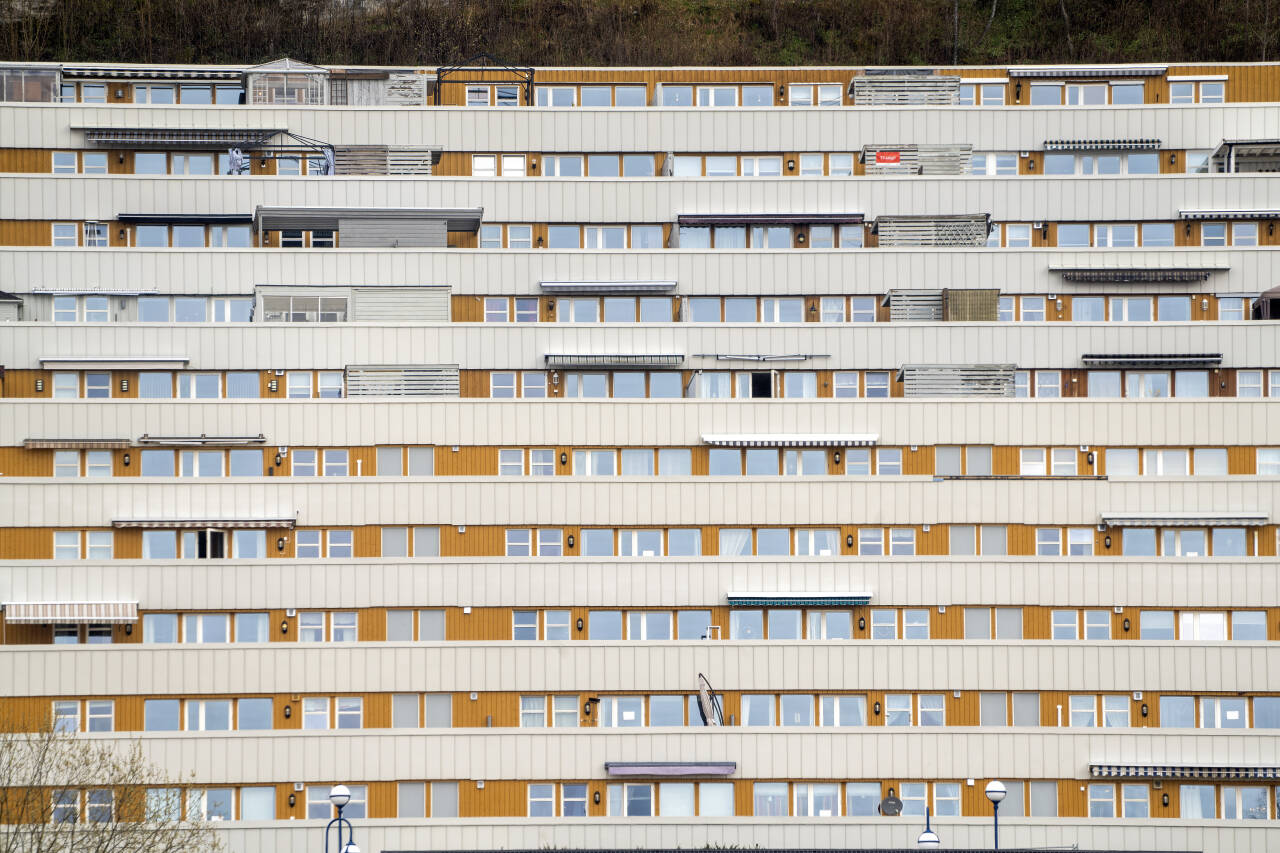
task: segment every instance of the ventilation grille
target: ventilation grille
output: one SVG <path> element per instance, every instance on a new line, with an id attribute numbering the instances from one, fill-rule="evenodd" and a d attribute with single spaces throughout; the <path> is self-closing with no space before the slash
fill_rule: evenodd
<path id="1" fill-rule="evenodd" d="M 410 366 L 349 366 L 346 370 L 347 397 L 372 396 L 423 397 L 458 397 L 460 393 L 459 367 L 455 365 L 414 365 Z"/>
<path id="2" fill-rule="evenodd" d="M 968 365 L 903 365 L 899 375 L 904 387 L 904 397 L 1013 397 L 1015 393 L 1015 364 L 972 364 Z"/>
<path id="3" fill-rule="evenodd" d="M 857 77 L 853 79 L 852 86 L 855 105 L 862 106 L 893 105 L 956 105 L 959 99 L 960 76 L 908 75 L 895 76 L 887 75 L 877 75 L 873 77 Z"/>

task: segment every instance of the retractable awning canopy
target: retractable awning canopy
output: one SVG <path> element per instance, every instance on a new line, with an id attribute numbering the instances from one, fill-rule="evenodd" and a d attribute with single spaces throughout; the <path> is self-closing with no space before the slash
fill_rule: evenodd
<path id="1" fill-rule="evenodd" d="M 725 761 L 689 762 L 605 762 L 606 775 L 613 777 L 680 777 L 729 776 L 736 772 L 737 767 L 736 762 Z"/>
<path id="2" fill-rule="evenodd" d="M 29 438 L 24 440 L 23 445 L 25 449 L 125 449 L 131 447 L 131 442 L 127 439 L 87 439 L 65 438 Z"/>
<path id="3" fill-rule="evenodd" d="M 122 370 L 148 369 L 153 370 L 180 369 L 187 366 L 189 358 L 180 356 L 50 356 L 37 359 L 43 366 L 54 369 L 77 370 L 75 369 Z"/>
<path id="4" fill-rule="evenodd" d="M 729 607 L 850 607 L 867 605 L 871 599 L 871 592 L 728 592 L 727 598 Z"/>
<path id="5" fill-rule="evenodd" d="M 153 213 L 139 214 L 131 213 L 119 213 L 116 218 L 121 222 L 128 224 L 202 224 L 242 225 L 252 223 L 253 219 L 249 214 L 188 213 L 173 214 Z"/>
<path id="6" fill-rule="evenodd" d="M 1045 151 L 1085 151 L 1108 150 L 1155 150 L 1161 147 L 1161 140 L 1152 138 L 1141 138 L 1139 139 L 1062 139 L 1045 141 L 1044 146 Z"/>
<path id="7" fill-rule="evenodd" d="M 1060 65 L 1026 65 L 1009 67 L 1008 74 L 1010 78 L 1057 78 L 1130 77 L 1163 76 L 1167 71 L 1168 65 L 1144 64 L 1142 65 L 1104 65 L 1082 66 Z"/>
<path id="8" fill-rule="evenodd" d="M 546 367 L 550 369 L 604 368 L 619 369 L 670 368 L 679 367 L 686 357 L 682 354 L 546 354 L 544 358 Z"/>
<path id="9" fill-rule="evenodd" d="M 1142 513 L 1138 512 L 1108 513 L 1104 512 L 1099 516 L 1102 523 L 1111 527 L 1220 527 L 1261 526 L 1268 524 L 1267 512 L 1238 511 L 1236 512 L 1154 512 Z"/>
<path id="10" fill-rule="evenodd" d="M 1274 766 L 1242 765 L 1143 764 L 1090 764 L 1090 776 L 1094 778 L 1173 779 L 1232 780 L 1280 780 L 1280 767 Z"/>
<path id="11" fill-rule="evenodd" d="M 191 80 L 195 79 L 212 80 L 239 80 L 245 71 L 244 67 L 224 66 L 205 66 L 185 67 L 118 65 L 64 65 L 61 69 L 62 77 L 69 78 L 168 80 Z"/>
<path id="12" fill-rule="evenodd" d="M 444 220 L 448 231 L 478 231 L 483 213 L 483 208 L 349 208 L 319 207 L 278 207 L 258 206 L 255 210 L 253 221 L 256 229 L 260 231 L 293 230 L 338 230 L 340 221 L 365 220 L 437 221 Z"/>
<path id="13" fill-rule="evenodd" d="M 681 214 L 677 216 L 677 223 L 682 226 L 729 226 L 774 225 L 839 224 L 861 224 L 865 216 L 861 213 L 724 213 L 722 214 Z"/>
<path id="14" fill-rule="evenodd" d="M 677 288 L 677 281 L 638 280 L 634 281 L 610 280 L 595 281 L 543 281 L 538 283 L 543 293 L 560 295 L 591 294 L 633 294 L 674 293 Z"/>
<path id="15" fill-rule="evenodd" d="M 1224 266 L 1175 267 L 1156 268 L 1148 267 L 1113 267 L 1103 268 L 1050 266 L 1049 271 L 1060 273 L 1064 281 L 1085 283 L 1193 283 L 1206 281 L 1212 273 L 1227 271 L 1230 267 Z"/>
<path id="16" fill-rule="evenodd" d="M 1186 220 L 1253 220 L 1280 219 L 1280 209 L 1273 208 L 1271 209 L 1230 209 L 1208 210 L 1179 210 L 1179 218 Z"/>
<path id="17" fill-rule="evenodd" d="M 703 434 L 702 439 L 705 444 L 716 446 L 733 447 L 843 447 L 874 446 L 878 440 L 878 434 L 818 434 L 776 433 L 774 434 Z"/>
<path id="18" fill-rule="evenodd" d="M 138 620 L 138 602 L 66 602 L 5 602 L 4 607 L 5 622 L 13 624 L 77 624 L 132 623 Z"/>
<path id="19" fill-rule="evenodd" d="M 265 444 L 265 438 L 262 433 L 255 436 L 212 436 L 204 434 L 197 436 L 152 436 L 144 433 L 136 442 L 140 445 L 155 445 L 172 446 L 177 445 L 200 446 L 220 446 Z"/>
<path id="20" fill-rule="evenodd" d="M 1222 353 L 1202 353 L 1180 354 L 1158 353 L 1154 354 L 1082 354 L 1082 364 L 1087 367 L 1134 368 L 1189 368 L 1200 367 L 1204 368 L 1220 366 L 1223 358 Z"/>
<path id="21" fill-rule="evenodd" d="M 273 137 L 288 132 L 283 128 L 176 128 L 154 127 L 71 127 L 84 133 L 86 144 L 110 148 L 164 148 L 179 147 L 197 150 L 225 150 L 231 148 L 241 148 L 250 149 L 265 146 Z"/>
<path id="22" fill-rule="evenodd" d="M 172 529 L 293 529 L 296 525 L 296 518 L 195 518 L 167 519 L 163 518 L 143 519 L 113 519 L 112 526 L 116 528 Z"/>

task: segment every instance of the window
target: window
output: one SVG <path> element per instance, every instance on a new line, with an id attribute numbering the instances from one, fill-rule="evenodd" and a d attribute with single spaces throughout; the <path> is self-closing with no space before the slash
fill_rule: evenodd
<path id="1" fill-rule="evenodd" d="M 1266 820 L 1269 816 L 1268 787 L 1252 787 L 1222 786 L 1222 819 Z"/>
<path id="2" fill-rule="evenodd" d="M 1102 718 L 1104 727 L 1113 728 L 1118 727 L 1122 728 L 1130 726 L 1130 704 L 1128 695 L 1103 695 L 1102 700 Z"/>
<path id="3" fill-rule="evenodd" d="M 1075 610 L 1053 610 L 1051 616 L 1051 639 L 1056 640 L 1076 640 L 1078 636 L 1078 616 Z"/>
<path id="4" fill-rule="evenodd" d="M 268 698 L 247 698 L 237 700 L 237 730 L 267 730 L 272 728 L 272 700 Z"/>
<path id="5" fill-rule="evenodd" d="M 1175 640 L 1174 615 L 1171 611 L 1154 611 L 1142 610 L 1139 615 L 1139 634 L 1141 640 Z"/>

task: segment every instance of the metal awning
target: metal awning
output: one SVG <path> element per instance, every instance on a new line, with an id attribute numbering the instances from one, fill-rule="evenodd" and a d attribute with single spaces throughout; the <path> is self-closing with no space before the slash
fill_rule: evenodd
<path id="1" fill-rule="evenodd" d="M 878 440 L 878 434 L 817 434 L 780 433 L 776 434 L 702 434 L 702 442 L 709 445 L 731 447 L 845 447 L 874 446 Z"/>
<path id="2" fill-rule="evenodd" d="M 478 231 L 484 208 L 390 208 L 296 207 L 257 206 L 252 220 L 257 231 L 294 230 L 333 230 L 339 228 L 339 221 L 369 219 L 376 220 L 445 221 L 448 231 Z"/>
<path id="3" fill-rule="evenodd" d="M 628 294 L 673 293 L 677 287 L 677 281 L 638 280 L 634 281 L 613 280 L 609 281 L 540 281 L 539 285 L 543 293 L 568 295 L 579 294 Z"/>
<path id="4" fill-rule="evenodd" d="M 116 218 L 121 222 L 128 224 L 162 224 L 169 225 L 192 224 L 223 224 L 227 225 L 238 224 L 251 224 L 253 220 L 252 216 L 245 214 L 187 213 L 172 214 L 154 213 L 139 214 L 128 213 L 119 213 Z"/>
<path id="5" fill-rule="evenodd" d="M 118 370 L 127 370 L 148 369 L 152 370 L 179 369 L 185 368 L 189 362 L 188 357 L 174 356 L 48 356 L 37 359 L 41 364 L 52 369 L 75 370 L 79 369 Z"/>
<path id="6" fill-rule="evenodd" d="M 713 358 L 717 361 L 734 361 L 768 363 L 779 362 L 802 362 L 814 358 L 830 358 L 829 354 L 803 354 L 799 353 L 787 354 L 711 354 L 705 353 L 696 355 L 703 358 Z"/>
<path id="7" fill-rule="evenodd" d="M 158 289 L 120 289 L 86 288 L 58 288 L 54 289 L 38 288 L 33 288 L 31 293 L 42 295 L 87 295 L 123 297 L 128 296 L 153 295 L 160 293 Z"/>
<path id="8" fill-rule="evenodd" d="M 730 776 L 736 772 L 737 764 L 731 761 L 692 761 L 690 762 L 605 762 L 606 775 L 613 777 L 653 777 Z"/>
<path id="9" fill-rule="evenodd" d="M 69 602 L 7 602 L 3 604 L 6 623 L 18 624 L 133 623 L 138 620 L 138 602 Z"/>
<path id="10" fill-rule="evenodd" d="M 1253 220 L 1280 219 L 1280 209 L 1222 209 L 1220 210 L 1179 210 L 1179 218 L 1186 220 Z"/>
<path id="11" fill-rule="evenodd" d="M 1168 65 L 1145 64 L 1147 65 L 1109 65 L 1083 66 L 1061 65 L 1026 65 L 1009 67 L 1008 74 L 1011 78 L 1021 77 L 1026 78 L 1059 78 L 1116 77 L 1163 76 L 1167 71 Z"/>
<path id="12" fill-rule="evenodd" d="M 61 68 L 63 78 L 93 78 L 163 80 L 171 79 L 188 80 L 193 79 L 238 81 L 244 73 L 244 68 L 224 66 L 196 66 L 188 67 L 154 66 L 68 65 Z"/>
<path id="13" fill-rule="evenodd" d="M 112 449 L 126 449 L 132 446 L 128 439 L 95 439 L 51 438 L 44 439 L 34 438 L 28 438 L 23 441 L 23 448 L 28 449 L 89 449 L 93 450 Z"/>
<path id="14" fill-rule="evenodd" d="M 164 148 L 179 147 L 191 150 L 226 150 L 232 148 L 252 149 L 264 146 L 274 137 L 288 131 L 284 128 L 178 128 L 156 127 L 72 127 L 71 130 L 83 132 L 87 144 L 110 148 Z"/>
<path id="15" fill-rule="evenodd" d="M 871 592 L 753 592 L 749 593 L 737 592 L 727 592 L 728 607 L 854 607 L 867 605 L 871 599 Z"/>
<path id="16" fill-rule="evenodd" d="M 1140 138 L 1138 139 L 1069 139 L 1047 140 L 1044 144 L 1044 151 L 1086 151 L 1109 150 L 1156 150 L 1162 147 L 1161 140 L 1152 138 Z"/>
<path id="17" fill-rule="evenodd" d="M 1223 140 L 1211 155 L 1211 160 L 1223 157 L 1230 153 L 1237 157 L 1259 157 L 1270 158 L 1280 156 L 1280 139 L 1242 139 L 1238 140 Z"/>
<path id="18" fill-rule="evenodd" d="M 221 446 L 263 444 L 266 440 L 262 433 L 255 436 L 211 436 L 204 434 L 197 436 L 152 436 L 144 433 L 136 442 L 140 445 L 156 445 L 173 446 L 177 445 L 196 446 Z"/>
<path id="19" fill-rule="evenodd" d="M 1060 267 L 1051 265 L 1048 271 L 1060 273 L 1064 281 L 1084 283 L 1191 283 L 1207 281 L 1212 273 L 1227 271 L 1230 267 L 1224 266 L 1179 267 L 1156 268 L 1144 267 L 1113 267 L 1105 268 L 1073 267 Z"/>
<path id="20" fill-rule="evenodd" d="M 1223 355 L 1218 353 L 1162 354 L 1084 354 L 1081 358 L 1083 365 L 1087 367 L 1132 368 L 1170 368 L 1217 367 L 1221 365 Z"/>
<path id="21" fill-rule="evenodd" d="M 1100 513 L 1100 520 L 1106 526 L 1123 528 L 1130 527 L 1217 527 L 1262 526 L 1268 523 L 1267 512 L 1240 511 L 1236 512 L 1138 512 Z"/>
<path id="22" fill-rule="evenodd" d="M 861 213 L 723 213 L 721 214 L 681 214 L 677 216 L 677 225 L 694 227 L 707 226 L 789 225 L 828 224 L 862 224 L 865 216 Z"/>
<path id="23" fill-rule="evenodd" d="M 1271 780 L 1280 779 L 1280 766 L 1237 765 L 1144 764 L 1089 764 L 1090 777 L 1097 778 L 1175 779 L 1226 780 Z"/>
<path id="24" fill-rule="evenodd" d="M 170 519 L 112 519 L 112 527 L 117 528 L 170 529 L 293 529 L 296 525 L 296 518 L 192 518 Z"/>
<path id="25" fill-rule="evenodd" d="M 544 358 L 546 368 L 553 369 L 605 368 L 622 369 L 669 368 L 679 367 L 686 357 L 682 354 L 546 354 Z"/>

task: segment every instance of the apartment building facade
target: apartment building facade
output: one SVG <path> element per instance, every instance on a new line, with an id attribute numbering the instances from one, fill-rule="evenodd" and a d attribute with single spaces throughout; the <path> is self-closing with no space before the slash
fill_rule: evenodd
<path id="1" fill-rule="evenodd" d="M 260 67 L 0 64 L 0 651 L 9 716 L 141 748 L 181 783 L 181 817 L 218 820 L 231 851 L 300 851 L 321 845 L 331 785 L 345 784 L 361 850 L 695 847 L 888 848 L 914 846 L 928 813 L 946 848 L 991 844 L 990 779 L 1005 783 L 1000 837 L 1005 846 L 1266 852 L 1280 838 L 1280 287 L 1280 64 L 738 69 L 322 68 L 286 58 Z M 57 791 L 63 820 L 111 816 L 109 790 Z M 719 697 L 709 721 L 703 684 Z"/>

